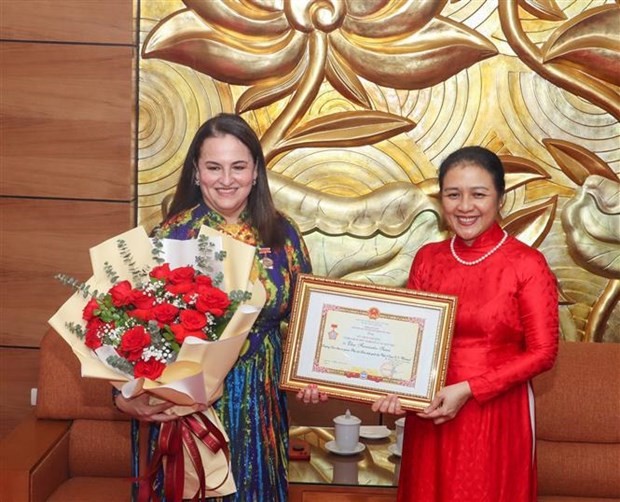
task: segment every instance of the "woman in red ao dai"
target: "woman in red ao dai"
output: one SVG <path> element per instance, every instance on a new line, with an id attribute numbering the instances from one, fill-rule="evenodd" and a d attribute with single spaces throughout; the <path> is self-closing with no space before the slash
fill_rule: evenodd
<path id="1" fill-rule="evenodd" d="M 458 296 L 456 320 L 445 385 L 425 410 L 407 415 L 397 501 L 449 501 L 528 502 L 536 500 L 537 483 L 534 444 L 534 414 L 530 378 L 551 368 L 556 358 L 558 338 L 558 309 L 556 280 L 541 253 L 508 235 L 497 222 L 505 187 L 503 165 L 495 154 L 481 147 L 465 147 L 453 153 L 441 164 L 439 172 L 440 195 L 444 218 L 454 233 L 452 239 L 426 245 L 418 252 L 412 265 L 407 288 Z M 373 410 L 385 413 L 403 414 L 398 396 L 388 395 L 373 403 Z"/>

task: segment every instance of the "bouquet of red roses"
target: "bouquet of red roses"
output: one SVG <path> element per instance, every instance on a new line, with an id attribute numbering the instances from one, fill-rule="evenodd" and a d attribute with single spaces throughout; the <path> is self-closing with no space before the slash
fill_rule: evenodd
<path id="1" fill-rule="evenodd" d="M 90 249 L 93 276 L 83 284 L 67 276 L 58 277 L 77 290 L 48 322 L 69 344 L 80 361 L 83 376 L 107 379 L 129 399 L 147 391 L 154 399 L 164 399 L 178 405 L 168 411 L 182 418 L 162 425 L 160 436 L 170 437 L 169 430 L 164 434 L 163 427 L 171 428 L 183 447 L 180 454 L 163 456 L 164 464 L 186 464 L 184 481 L 167 491 L 167 497 L 173 500 L 193 497 L 199 492 L 200 496 L 222 496 L 235 491 L 234 481 L 230 475 L 226 433 L 210 405 L 220 396 L 224 379 L 236 361 L 247 336 L 265 301 L 265 290 L 253 275 L 255 248 L 204 226 L 197 239 L 185 241 L 149 239 L 141 226 Z M 193 438 L 184 429 L 192 429 Z"/>
<path id="2" fill-rule="evenodd" d="M 135 378 L 144 377 L 155 381 L 159 378 L 168 364 L 175 360 L 182 344 L 188 336 L 204 340 L 218 340 L 222 330 L 245 297 L 242 292 L 227 293 L 213 284 L 213 279 L 193 266 L 189 265 L 171 269 L 168 262 L 151 269 L 143 280 L 135 286 L 128 280 L 116 282 L 106 293 L 91 297 L 83 310 L 82 318 L 86 323 L 85 329 L 78 325 L 74 329 L 77 336 L 83 338 L 86 346 L 95 351 L 105 346 L 117 352 L 106 358 L 107 363 L 127 375 Z"/>

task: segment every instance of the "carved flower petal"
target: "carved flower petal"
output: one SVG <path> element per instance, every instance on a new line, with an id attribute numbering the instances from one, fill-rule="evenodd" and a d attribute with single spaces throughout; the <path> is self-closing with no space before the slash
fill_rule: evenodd
<path id="1" fill-rule="evenodd" d="M 558 21 L 566 19 L 566 16 L 554 0 L 520 0 L 519 5 L 530 14 L 540 19 L 552 21 Z"/>
<path id="2" fill-rule="evenodd" d="M 587 178 L 578 192 L 563 208 L 561 219 L 571 255 L 580 266 L 595 274 L 613 279 L 620 279 L 620 232 L 618 232 L 618 222 L 620 218 L 620 183 L 597 175 L 592 175 Z"/>
<path id="3" fill-rule="evenodd" d="M 371 5 L 366 12 L 346 15 L 342 28 L 350 34 L 371 38 L 386 38 L 415 32 L 421 29 L 442 11 L 448 0 L 396 0 L 387 3 L 379 10 L 373 9 Z M 351 0 L 359 4 L 365 3 L 358 0 Z"/>
<path id="4" fill-rule="evenodd" d="M 418 214 L 425 210 L 439 213 L 438 204 L 433 199 L 428 197 L 414 185 L 404 182 L 396 182 L 384 185 L 373 192 L 361 197 L 349 198 L 322 193 L 300 185 L 277 173 L 270 172 L 270 186 L 276 205 L 293 218 L 299 226 L 302 232 L 317 230 L 332 235 L 346 234 L 358 237 L 369 237 L 378 232 L 390 236 L 397 236 L 406 231 Z"/>
<path id="5" fill-rule="evenodd" d="M 544 239 L 549 232 L 553 223 L 557 206 L 558 195 L 540 204 L 517 211 L 504 219 L 503 224 L 504 229 L 510 234 L 516 237 L 523 242 L 533 247 L 537 247 Z"/>
<path id="6" fill-rule="evenodd" d="M 346 9 L 349 14 L 350 15 L 358 17 L 369 16 L 384 8 L 394 0 L 364 0 L 362 3 L 358 0 L 345 0 Z"/>
<path id="7" fill-rule="evenodd" d="M 157 58 L 187 66 L 214 78 L 231 84 L 252 85 L 274 75 L 288 74 L 293 71 L 303 56 L 306 46 L 306 37 L 302 32 L 291 31 L 281 36 L 269 39 L 239 39 L 216 30 L 200 21 L 192 11 L 184 10 L 175 13 L 159 22 L 146 38 L 142 52 L 143 58 Z"/>
<path id="8" fill-rule="evenodd" d="M 410 119 L 380 111 L 349 111 L 335 113 L 306 122 L 277 144 L 274 153 L 278 153 L 295 148 L 304 147 L 331 147 L 342 146 L 347 147 L 371 144 L 392 137 L 397 134 L 410 130 L 416 125 Z"/>
<path id="9" fill-rule="evenodd" d="M 329 51 L 325 69 L 326 78 L 339 93 L 354 103 L 368 109 L 372 109 L 372 104 L 366 91 L 359 79 L 344 61 L 334 52 Z"/>
<path id="10" fill-rule="evenodd" d="M 618 177 L 615 173 L 606 163 L 593 153 L 586 149 L 578 145 L 563 140 L 542 139 L 543 143 L 558 165 L 567 176 L 576 184 L 582 185 L 587 177 L 591 175 L 596 175 L 604 177 L 612 181 L 620 181 Z"/>
<path id="11" fill-rule="evenodd" d="M 542 168 L 527 158 L 518 157 L 509 155 L 499 155 L 505 169 L 506 177 L 506 191 L 513 190 L 528 183 L 528 182 L 541 179 L 549 179 L 550 175 Z"/>
<path id="12" fill-rule="evenodd" d="M 250 7 L 243 2 L 227 0 L 214 1 L 206 0 L 183 0 L 185 5 L 192 10 L 209 25 L 227 30 L 241 35 L 248 36 L 270 37 L 282 35 L 289 30 L 290 26 L 283 11 L 262 8 L 258 6 Z"/>
<path id="13" fill-rule="evenodd" d="M 308 65 L 308 58 L 306 53 L 293 72 L 277 79 L 270 79 L 249 88 L 240 96 L 235 105 L 236 111 L 239 114 L 266 106 L 288 95 L 294 91 L 303 75 Z"/>
<path id="14" fill-rule="evenodd" d="M 620 24 L 620 7 L 612 5 L 607 5 L 585 11 L 562 25 L 548 40 L 542 48 L 543 57 L 545 62 L 568 62 L 585 73 L 599 78 L 615 85 L 620 85 L 620 39 L 617 35 Z"/>
<path id="15" fill-rule="evenodd" d="M 370 39 L 358 37 L 348 37 L 343 29 L 328 34 L 333 49 L 347 61 L 355 73 L 377 84 L 400 89 L 422 89 L 443 81 L 470 66 L 497 53 L 496 49 L 488 40 L 469 28 L 444 18 L 435 18 L 421 31 L 399 39 L 391 38 Z"/>

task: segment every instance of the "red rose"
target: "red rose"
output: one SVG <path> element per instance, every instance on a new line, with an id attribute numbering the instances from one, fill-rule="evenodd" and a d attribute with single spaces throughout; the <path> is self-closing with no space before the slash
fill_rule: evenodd
<path id="1" fill-rule="evenodd" d="M 201 331 L 191 331 L 186 329 L 180 324 L 174 324 L 169 326 L 174 335 L 175 339 L 178 343 L 182 344 L 188 336 L 193 336 L 202 339 L 206 340 L 206 335 Z"/>
<path id="2" fill-rule="evenodd" d="M 96 334 L 98 334 L 101 329 L 107 324 L 99 318 L 97 317 L 93 317 L 92 319 L 87 322 L 86 329 L 86 333 L 92 332 Z"/>
<path id="3" fill-rule="evenodd" d="M 155 306 L 152 311 L 155 319 L 161 323 L 168 324 L 175 320 L 176 316 L 178 315 L 179 309 L 173 305 L 168 303 L 163 303 Z"/>
<path id="4" fill-rule="evenodd" d="M 151 341 L 150 335 L 146 331 L 143 326 L 138 326 L 131 328 L 124 333 L 121 340 L 119 351 L 124 357 L 130 361 L 137 361 L 139 360 L 144 349 L 145 348 L 150 345 Z"/>
<path id="5" fill-rule="evenodd" d="M 165 290 L 175 295 L 182 295 L 196 291 L 195 290 L 196 285 L 192 282 L 183 282 L 185 283 L 172 284 L 168 284 L 165 286 Z"/>
<path id="6" fill-rule="evenodd" d="M 196 307 L 200 312 L 209 313 L 217 317 L 221 317 L 225 313 L 231 302 L 227 294 L 218 288 L 209 288 L 208 290 L 201 292 L 196 301 Z"/>
<path id="7" fill-rule="evenodd" d="M 137 378 L 144 377 L 148 379 L 153 380 L 157 379 L 162 373 L 166 367 L 164 363 L 154 358 L 151 358 L 147 361 L 141 360 L 137 362 L 134 368 L 134 377 Z"/>
<path id="8" fill-rule="evenodd" d="M 188 283 L 193 283 L 195 274 L 194 268 L 190 266 L 186 266 L 184 267 L 179 267 L 171 271 L 167 279 L 169 283 L 174 284 Z"/>
<path id="9" fill-rule="evenodd" d="M 90 321 L 95 316 L 94 313 L 95 310 L 99 309 L 99 303 L 93 297 L 86 305 L 83 310 L 83 319 L 87 321 Z"/>
<path id="10" fill-rule="evenodd" d="M 182 310 L 180 313 L 180 318 L 182 326 L 187 330 L 192 331 L 199 331 L 207 325 L 207 321 L 206 317 L 203 313 L 193 310 Z"/>
<path id="11" fill-rule="evenodd" d="M 127 312 L 127 316 L 138 319 L 144 322 L 147 322 L 154 319 L 154 315 L 153 310 L 149 309 L 134 309 Z"/>
<path id="12" fill-rule="evenodd" d="M 111 295 L 113 305 L 117 307 L 125 306 L 130 304 L 132 300 L 132 287 L 129 281 L 124 280 L 118 283 L 109 290 L 109 294 Z"/>
<path id="13" fill-rule="evenodd" d="M 90 321 L 87 322 L 86 328 L 85 341 L 85 345 L 94 350 L 94 349 L 98 348 L 103 345 L 101 340 L 102 336 L 101 331 L 107 326 L 114 327 L 114 324 L 106 323 L 97 317 L 93 317 Z"/>
<path id="14" fill-rule="evenodd" d="M 167 278 L 170 273 L 170 268 L 168 263 L 163 264 L 155 267 L 151 270 L 150 275 L 150 276 L 156 279 L 163 279 L 163 280 L 167 279 Z"/>
<path id="15" fill-rule="evenodd" d="M 94 350 L 102 346 L 103 344 L 101 339 L 97 331 L 93 330 L 86 331 L 85 340 L 85 345 L 91 349 Z"/>
<path id="16" fill-rule="evenodd" d="M 153 307 L 155 303 L 155 298 L 149 294 L 143 291 L 138 289 L 134 289 L 131 295 L 131 299 L 130 303 L 134 305 L 137 309 L 149 309 Z"/>
<path id="17" fill-rule="evenodd" d="M 195 277 L 195 281 L 197 285 L 202 286 L 211 287 L 212 285 L 212 281 L 211 277 L 204 275 L 198 275 Z"/>

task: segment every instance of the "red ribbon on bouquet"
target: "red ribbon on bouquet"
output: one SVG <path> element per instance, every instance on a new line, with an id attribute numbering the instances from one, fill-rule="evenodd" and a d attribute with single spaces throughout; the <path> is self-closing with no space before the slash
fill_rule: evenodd
<path id="1" fill-rule="evenodd" d="M 231 458 L 226 440 L 221 431 L 200 411 L 169 422 L 162 423 L 157 446 L 149 466 L 148 473 L 140 479 L 138 502 L 160 501 L 158 494 L 153 493 L 153 482 L 165 458 L 164 483 L 164 491 L 166 502 L 182 502 L 183 498 L 185 467 L 183 447 L 187 449 L 189 456 L 196 471 L 199 483 L 199 490 L 191 501 L 198 501 L 204 499 L 207 491 L 215 490 L 222 486 L 228 479 L 228 472 L 219 485 L 212 487 L 206 487 L 204 468 L 196 440 L 202 442 L 214 453 L 223 450 L 228 465 Z"/>

